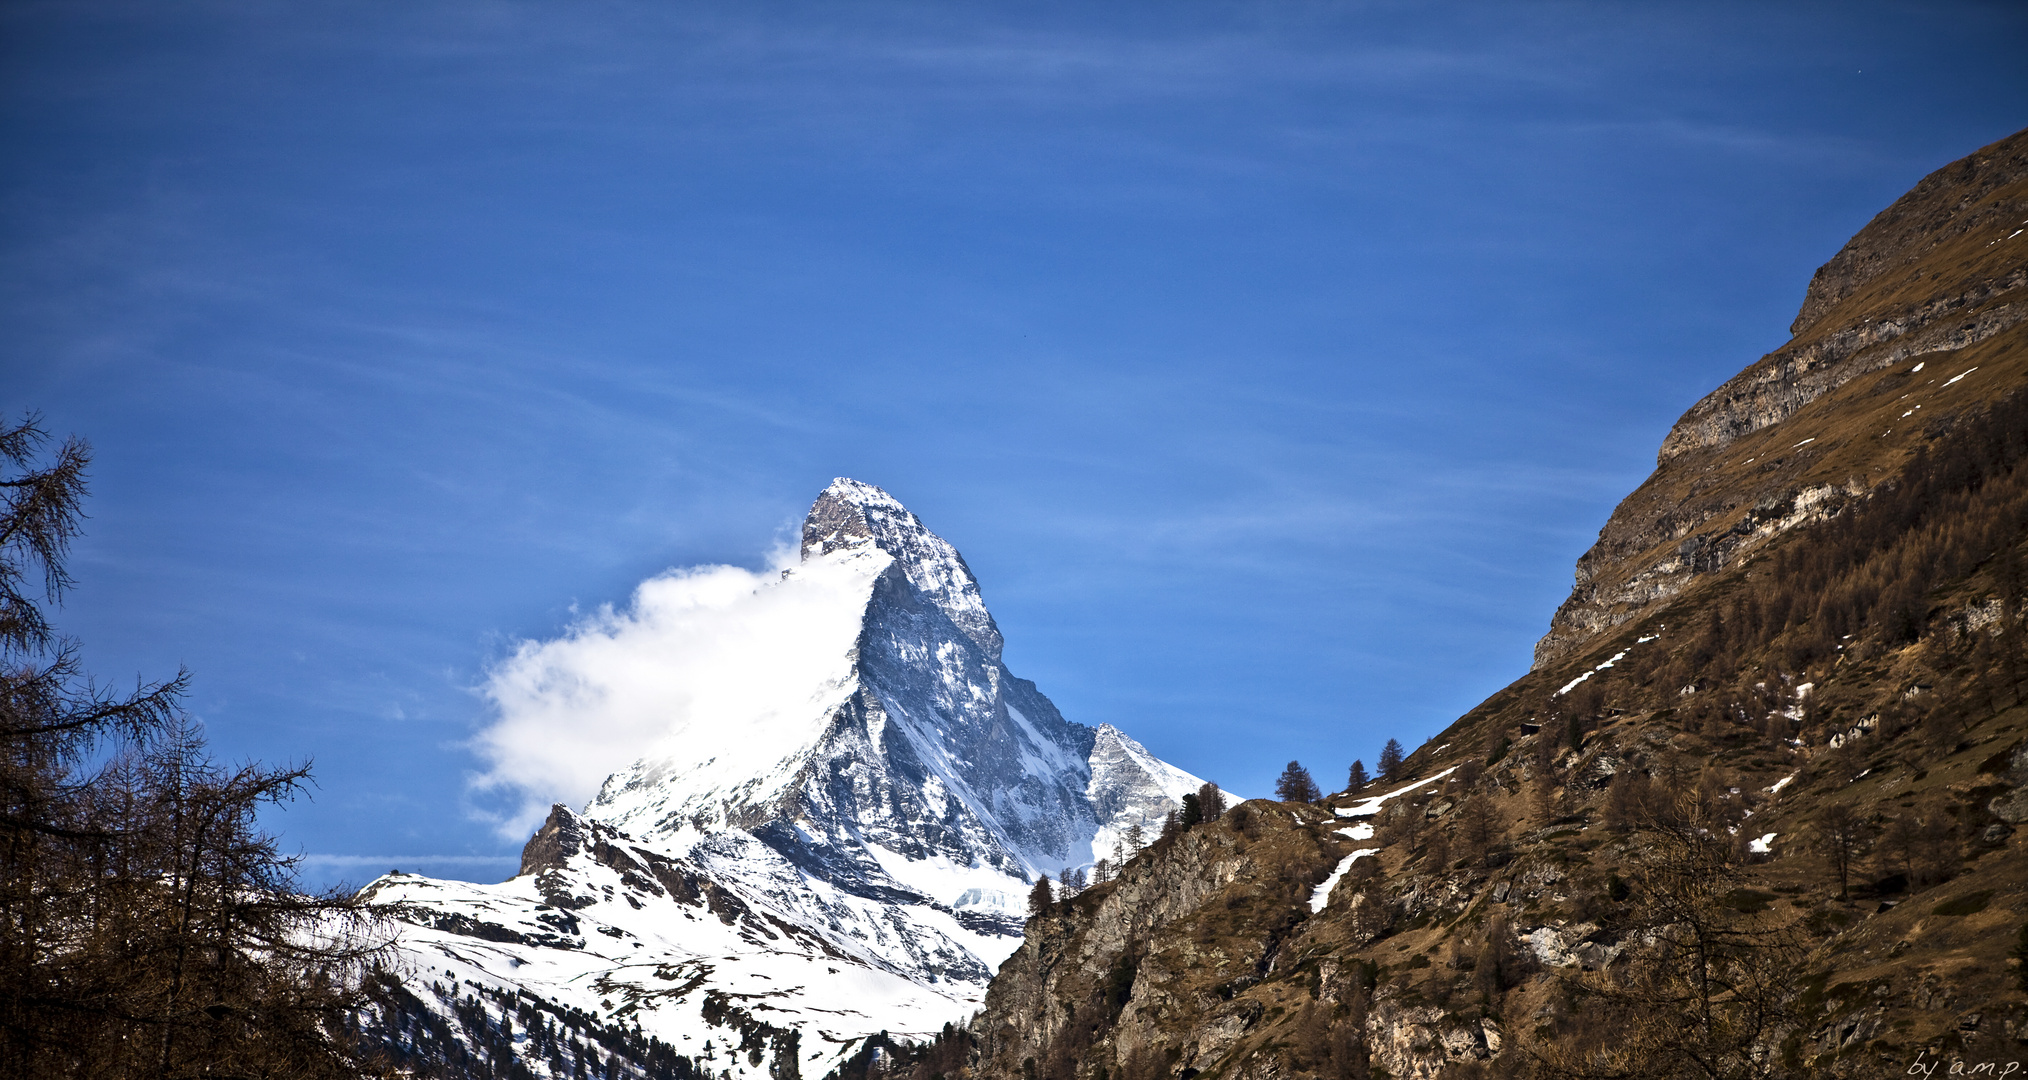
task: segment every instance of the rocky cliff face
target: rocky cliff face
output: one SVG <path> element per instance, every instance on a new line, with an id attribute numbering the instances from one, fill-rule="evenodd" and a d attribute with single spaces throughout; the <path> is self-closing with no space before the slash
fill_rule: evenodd
<path id="1" fill-rule="evenodd" d="M 1866 228 L 1814 281 L 1793 341 L 1692 408 L 1667 437 L 1656 474 L 1615 511 L 1529 672 L 1410 755 L 1400 779 L 1304 805 L 1252 802 L 1148 849 L 1118 875 L 1031 918 L 972 1026 L 972 1075 L 1047 1080 L 1341 1077 L 1856 1077 L 2028 1062 L 2028 976 L 2005 958 L 2028 928 L 2028 618 L 2028 338 L 2016 319 L 2028 256 L 2028 133 L 1939 171 Z"/>
<path id="2" fill-rule="evenodd" d="M 1030 881 L 1094 863 L 1128 828 L 1159 819 L 1204 782 L 1160 761 L 1120 730 L 1070 723 L 1035 686 L 1006 670 L 1000 633 L 962 556 L 884 490 L 841 477 L 819 495 L 802 529 L 802 561 L 769 586 L 848 606 L 834 662 L 780 674 L 806 684 L 769 687 L 768 708 L 746 711 L 738 724 L 708 713 L 682 717 L 654 754 L 617 769 L 581 814 L 559 806 L 528 844 L 518 876 L 495 886 L 400 876 L 375 881 L 367 894 L 410 922 L 400 945 L 417 966 L 499 995 L 529 994 L 603 1023 L 638 1023 L 706 1071 L 732 1075 L 824 1072 L 875 1033 L 926 1035 L 976 1009 L 993 967 L 1016 945 Z"/>
<path id="3" fill-rule="evenodd" d="M 1691 406 L 1662 442 L 1656 472 L 1614 511 L 1595 544 L 1577 563 L 1575 588 L 1536 647 L 1537 667 L 1562 658 L 1603 632 L 1637 619 L 1691 584 L 1799 524 L 1821 520 L 1847 500 L 1863 496 L 1892 471 L 1910 436 L 1946 424 L 1959 403 L 1948 398 L 1913 401 L 1928 409 L 1903 418 L 1902 396 L 1864 403 L 1857 399 L 1883 385 L 1876 376 L 1921 365 L 1934 380 L 1979 366 L 1985 386 L 2003 384 L 2015 372 L 1994 371 L 1991 362 L 2016 351 L 2028 304 L 2028 195 L 2028 132 L 1991 145 L 1930 175 L 1866 226 L 1814 275 L 1792 331 L 1796 336 Z M 1899 422 L 1902 439 L 1879 439 Z"/>

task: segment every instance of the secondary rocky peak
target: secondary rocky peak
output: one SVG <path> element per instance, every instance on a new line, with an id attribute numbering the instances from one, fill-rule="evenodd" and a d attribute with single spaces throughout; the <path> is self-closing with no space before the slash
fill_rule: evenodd
<path id="1" fill-rule="evenodd" d="M 582 821 L 563 804 L 554 804 L 547 819 L 524 846 L 518 876 L 526 876 L 565 867 L 570 857 L 578 853 L 584 846 Z"/>
<path id="2" fill-rule="evenodd" d="M 801 558 L 806 562 L 841 550 L 855 548 L 870 542 L 893 558 L 909 586 L 934 605 L 992 660 L 999 660 L 1004 642 L 985 605 L 975 578 L 957 549 L 927 528 L 918 517 L 884 489 L 854 479 L 838 477 L 817 497 L 804 523 L 801 536 Z"/>
<path id="3" fill-rule="evenodd" d="M 2001 225 L 2007 232 L 2022 226 L 2020 180 L 2028 174 L 2028 130 L 2005 138 L 1934 172 L 1877 215 L 1813 276 L 1804 301 L 1790 331 L 1799 336 L 1849 298 L 1898 269 L 1908 268 L 1944 244 L 1981 227 Z M 2015 188 L 2010 196 L 2002 189 Z"/>
<path id="4" fill-rule="evenodd" d="M 1100 821 L 1124 829 L 1133 810 L 1175 801 L 1181 794 L 1192 790 L 1197 779 L 1157 758 L 1140 743 L 1109 723 L 1096 729 L 1089 755 L 1090 779 L 1088 791 Z"/>

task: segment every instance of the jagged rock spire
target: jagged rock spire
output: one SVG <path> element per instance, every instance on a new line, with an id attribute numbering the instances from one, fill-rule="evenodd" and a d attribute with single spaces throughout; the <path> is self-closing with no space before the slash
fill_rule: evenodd
<path id="1" fill-rule="evenodd" d="M 909 585 L 938 608 L 992 660 L 999 660 L 1003 645 L 1001 634 L 986 608 L 976 580 L 958 550 L 930 530 L 891 494 L 876 486 L 848 478 L 835 478 L 814 502 L 801 531 L 801 557 L 805 561 L 869 541 L 894 558 Z"/>

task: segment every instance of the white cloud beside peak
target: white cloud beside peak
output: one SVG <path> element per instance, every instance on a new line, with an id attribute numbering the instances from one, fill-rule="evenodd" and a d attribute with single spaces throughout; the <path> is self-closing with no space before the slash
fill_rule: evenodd
<path id="1" fill-rule="evenodd" d="M 763 572 L 721 565 L 672 569 L 640 583 L 624 609 L 605 604 L 552 639 L 520 641 L 511 654 L 491 667 L 481 689 L 495 716 L 471 743 L 487 767 L 471 780 L 472 792 L 497 808 L 478 812 L 506 839 L 525 839 L 555 801 L 582 806 L 610 774 L 645 758 L 685 766 L 711 762 L 711 773 L 757 774 L 824 719 L 816 705 L 851 677 L 852 656 L 872 582 L 886 558 L 827 558 L 800 565 L 784 550 Z"/>

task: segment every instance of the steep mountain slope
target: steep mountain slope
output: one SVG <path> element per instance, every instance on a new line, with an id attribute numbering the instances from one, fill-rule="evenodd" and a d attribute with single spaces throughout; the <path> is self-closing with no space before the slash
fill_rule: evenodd
<path id="1" fill-rule="evenodd" d="M 2028 224 L 2028 141 L 2017 134 L 1936 172 L 1877 216 L 1813 277 L 1793 330 L 1796 336 L 1694 404 L 1665 436 L 1655 473 L 1615 509 L 1594 547 L 1578 560 L 1575 588 L 1535 650 L 1538 668 L 1568 655 L 1602 633 L 1641 617 L 1703 576 L 1733 564 L 1790 527 L 1825 519 L 1895 475 L 1901 458 L 1948 425 L 1959 410 L 1988 399 L 1994 388 L 2020 385 L 2019 325 L 2028 315 L 2028 269 L 2023 266 Z M 1975 367 L 1979 372 L 1958 383 L 1952 378 Z"/>
<path id="2" fill-rule="evenodd" d="M 1033 918 L 963 1041 L 976 1077 L 1578 1077 L 1873 1076 L 2028 1061 L 2028 978 L 2008 956 L 2028 958 L 2028 625 L 2028 333 L 2016 316 L 2028 278 L 2028 132 L 1938 171 L 1869 225 L 1815 277 L 1791 342 L 1698 403 L 1668 435 L 1655 474 L 1616 510 L 1538 652 L 1535 668 L 1413 753 L 1395 777 L 1309 805 L 1254 802 L 1150 847 L 1117 876 Z M 916 1066 L 900 1051 L 887 1075 L 948 1073 L 948 1040 Z"/>
<path id="3" fill-rule="evenodd" d="M 410 986 L 415 1012 L 459 1019 L 462 1047 L 497 1046 L 509 1002 L 526 997 L 603 1034 L 637 1025 L 695 1071 L 783 1075 L 822 1070 L 873 1032 L 928 1034 L 976 1009 L 991 969 L 1017 944 L 1030 881 L 1094 864 L 1131 828 L 1161 817 L 1204 782 L 1161 762 L 1116 728 L 1075 725 L 1001 661 L 1001 636 L 961 555 L 883 490 L 841 478 L 819 495 L 803 527 L 801 562 L 765 588 L 804 596 L 816 625 L 841 627 L 824 664 L 784 666 L 772 680 L 673 714 L 649 755 L 615 772 L 580 814 L 558 805 L 526 848 L 520 874 L 495 886 L 394 875 L 372 883 L 366 894 L 407 922 L 400 945 L 420 975 Z M 522 1067 L 576 1070 L 578 1058 L 542 1054 L 515 1054 Z M 574 686 L 572 693 L 595 696 L 605 688 Z"/>

